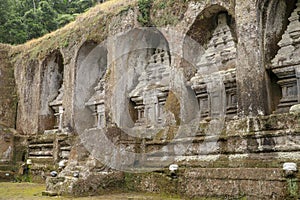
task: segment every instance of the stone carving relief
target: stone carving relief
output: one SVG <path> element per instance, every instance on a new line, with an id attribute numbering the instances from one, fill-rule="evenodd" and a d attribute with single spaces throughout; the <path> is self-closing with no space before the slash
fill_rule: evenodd
<path id="1" fill-rule="evenodd" d="M 54 100 L 49 103 L 49 105 L 54 111 L 54 115 L 56 119 L 56 120 L 55 124 L 54 129 L 59 130 L 61 131 L 63 128 L 63 119 L 64 109 L 62 104 L 63 100 L 64 92 L 64 86 L 62 83 L 61 89 L 60 87 L 59 92 L 57 96 Z"/>
<path id="2" fill-rule="evenodd" d="M 63 128 L 63 124 L 62 122 L 64 109 L 62 105 L 64 90 L 64 61 L 62 55 L 59 51 L 54 51 L 43 61 L 42 66 L 41 88 L 40 97 L 41 103 L 40 101 L 39 124 L 39 132 L 49 133 L 60 132 Z"/>
<path id="3" fill-rule="evenodd" d="M 217 26 L 213 33 L 212 37 L 208 44 L 208 47 L 197 65 L 198 70 L 195 76 L 191 80 L 192 89 L 195 91 L 199 103 L 201 115 L 203 117 L 207 117 L 218 116 L 223 113 L 229 116 L 237 114 L 237 100 L 236 96 L 237 92 L 236 83 L 236 75 L 235 62 L 237 53 L 236 52 L 236 45 L 230 28 L 227 23 L 227 16 L 224 12 L 218 15 Z"/>
<path id="4" fill-rule="evenodd" d="M 169 93 L 170 71 L 170 59 L 169 52 L 165 50 L 161 49 L 156 49 L 150 59 L 147 65 L 145 70 L 138 79 L 139 83 L 129 94 L 131 101 L 135 103 L 134 109 L 138 112 L 138 118 L 136 122 L 135 121 L 135 126 L 143 126 L 152 127 L 159 126 L 163 125 L 165 121 L 164 110 L 164 106 Z"/>
<path id="5" fill-rule="evenodd" d="M 94 121 L 94 128 L 100 129 L 98 128 L 104 128 L 106 125 L 105 106 L 105 81 L 101 79 L 98 83 L 98 85 L 94 88 L 95 92 L 92 96 L 85 104 L 85 105 L 89 107 L 93 113 Z"/>
<path id="6" fill-rule="evenodd" d="M 0 127 L 0 162 L 7 162 L 11 160 L 12 159 L 13 149 L 13 138 L 12 134 L 6 133 L 2 131 L 1 126 Z"/>
<path id="7" fill-rule="evenodd" d="M 291 106 L 300 103 L 300 19 L 300 1 L 298 0 L 297 4 L 297 8 L 294 10 L 289 19 L 289 24 L 286 31 L 283 35 L 281 40 L 278 44 L 280 48 L 275 57 L 272 61 L 271 68 L 276 75 L 279 79 L 277 83 L 279 84 L 282 90 L 282 97 L 279 104 L 277 108 L 278 113 L 284 112 L 288 112 Z"/>

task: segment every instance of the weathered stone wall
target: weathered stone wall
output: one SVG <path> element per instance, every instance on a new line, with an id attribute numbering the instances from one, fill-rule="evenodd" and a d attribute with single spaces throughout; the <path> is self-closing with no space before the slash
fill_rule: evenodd
<path id="1" fill-rule="evenodd" d="M 145 23 L 145 11 L 139 9 L 135 1 L 108 2 L 93 9 L 83 16 L 79 16 L 76 22 L 44 37 L 14 48 L 15 74 L 19 99 L 18 106 L 17 129 L 21 134 L 29 136 L 29 157 L 33 158 L 36 174 L 43 174 L 43 167 L 57 167 L 58 162 L 65 160 L 69 162 L 58 177 L 49 179 L 47 188 L 60 193 L 89 192 L 89 187 L 94 192 L 105 183 L 97 181 L 103 177 L 106 181 L 110 173 L 112 180 L 116 175 L 116 188 L 123 182 L 131 189 L 143 191 L 176 193 L 190 197 L 248 197 L 254 199 L 281 199 L 289 195 L 289 185 L 281 170 L 283 162 L 294 162 L 299 164 L 300 159 L 299 132 L 299 113 L 272 114 L 283 96 L 278 81 L 280 77 L 276 76 L 270 67 L 271 61 L 279 49 L 278 43 L 289 22 L 288 18 L 296 6 L 295 1 L 276 0 L 272 1 L 227 1 L 223 0 L 211 1 L 158 1 L 153 2 L 150 9 L 150 20 Z M 111 173 L 111 169 L 128 170 L 138 166 L 150 169 L 164 168 L 159 170 L 163 174 L 155 173 L 136 175 Z M 178 179 L 173 180 L 163 163 L 169 158 L 179 166 Z M 295 72 L 287 77 L 293 85 L 290 93 L 295 93 Z M 61 151 L 68 151 L 70 156 L 59 157 Z M 69 134 L 77 138 L 74 143 L 68 141 Z M 150 24 L 154 27 L 145 30 L 142 24 Z M 59 141 L 67 146 L 60 148 Z M 165 15 L 166 10 L 170 11 L 170 15 Z M 201 108 L 207 108 L 203 114 Z M 171 186 L 164 189 L 165 184 Z"/>
<path id="2" fill-rule="evenodd" d="M 17 133 L 13 130 L 16 124 L 16 119 L 17 111 L 16 113 L 17 103 L 16 88 L 15 84 L 14 73 L 14 68 L 11 62 L 12 57 L 10 55 L 11 46 L 1 44 L 0 47 L 0 100 L 0 181 L 6 180 L 8 181 L 13 179 L 13 173 L 14 175 L 12 164 L 14 161 L 15 144 L 15 140 L 14 135 Z"/>
<path id="3" fill-rule="evenodd" d="M 278 85 L 272 82 L 274 76 L 270 77 L 267 68 L 268 63 L 263 57 L 264 48 L 262 42 L 266 40 L 260 37 L 264 34 L 262 31 L 267 30 L 264 26 L 269 21 L 261 21 L 259 17 L 264 13 L 266 8 L 259 3 L 251 2 L 216 1 L 209 3 L 203 1 L 195 3 L 193 1 L 185 3 L 186 12 L 182 15 L 180 20 L 176 20 L 169 33 L 167 30 L 162 30 L 162 33 L 170 45 L 170 50 L 173 67 L 185 71 L 185 79 L 190 79 L 209 39 L 215 26 L 216 15 L 220 12 L 227 12 L 231 19 L 230 27 L 237 42 L 237 61 L 236 65 L 237 71 L 238 105 L 239 114 L 244 115 L 269 114 L 274 111 L 278 102 Z M 47 67 L 45 64 L 47 57 L 50 57 L 58 51 L 62 54 L 64 62 L 64 72 L 65 94 L 63 103 L 66 111 L 65 114 L 64 126 L 74 127 L 74 97 L 76 93 L 74 86 L 78 80 L 76 69 L 79 68 L 82 58 L 80 58 L 80 51 L 86 43 L 91 43 L 100 44 L 105 39 L 105 35 L 112 37 L 116 35 L 140 26 L 136 19 L 138 15 L 137 10 L 133 5 L 128 5 L 127 10 L 121 12 L 109 18 L 104 32 L 93 33 L 93 39 L 85 39 L 91 37 L 88 31 L 76 36 L 76 42 L 71 40 L 69 45 L 63 46 L 59 42 L 47 47 L 40 47 L 47 40 L 41 40 L 39 45 L 20 54 L 23 55 L 22 59 L 18 59 L 16 63 L 16 70 L 15 74 L 22 74 L 22 76 L 17 76 L 18 92 L 20 97 L 18 117 L 18 129 L 25 134 L 34 134 L 38 132 L 43 132 L 45 124 L 42 122 L 44 117 L 43 110 L 47 103 L 45 99 L 50 98 L 45 96 L 39 86 L 43 84 L 43 77 L 46 73 Z M 119 45 L 111 42 L 108 46 L 108 63 L 112 63 L 111 68 L 118 63 L 114 64 L 115 60 L 120 61 L 118 58 L 118 51 L 122 51 Z M 198 50 L 189 47 L 186 39 L 188 36 L 197 42 Z M 274 40 L 268 39 L 272 45 L 276 45 L 277 39 L 282 31 L 280 31 Z M 153 18 L 160 17 L 161 13 L 153 10 Z M 290 12 L 293 2 L 289 3 L 286 13 Z M 30 57 L 37 51 L 41 51 L 40 56 Z M 62 40 L 58 34 L 50 37 L 54 40 L 57 38 Z M 286 21 L 281 24 L 283 31 L 286 26 Z M 137 48 L 133 46 L 126 50 Z M 99 24 L 99 28 L 102 28 L 103 24 Z M 269 57 L 275 56 L 273 52 Z M 39 101 L 45 104 L 45 105 L 40 105 Z M 75 36 L 71 35 L 65 37 L 74 37 Z M 64 38 L 69 42 L 69 38 Z M 21 85 L 26 85 L 26 87 L 21 87 Z M 97 14 L 101 17 L 104 15 Z M 23 58 L 28 56 L 24 61 Z M 168 20 L 164 18 L 160 20 Z M 255 82 L 251 81 L 255 78 Z"/>
<path id="4" fill-rule="evenodd" d="M 282 176 L 282 171 L 275 168 L 264 169 L 260 168 L 257 169 L 251 168 L 198 168 L 188 168 L 179 170 L 177 179 L 173 179 L 167 171 L 163 173 L 139 174 L 126 174 L 127 185 L 130 189 L 148 192 L 174 194 L 192 199 L 201 197 L 205 198 L 228 199 L 241 199 L 245 198 L 250 199 L 285 199 L 287 196 L 287 181 Z M 130 182 L 136 182 L 133 184 Z"/>
<path id="5" fill-rule="evenodd" d="M 14 70 L 13 66 L 11 63 L 11 58 L 9 54 L 10 48 L 12 47 L 5 45 L 1 45 L 0 48 L 0 57 L 1 61 L 0 66 L 0 89 L 1 93 L 0 102 L 0 121 L 1 125 L 5 125 L 5 126 L 14 128 L 15 126 L 17 99 L 15 91 Z"/>
<path id="6" fill-rule="evenodd" d="M 178 162 L 179 167 L 175 179 L 168 169 L 161 170 L 152 173 L 136 174 L 125 173 L 125 184 L 128 189 L 141 191 L 174 194 L 186 196 L 191 198 L 204 197 L 213 197 L 223 199 L 228 198 L 267 199 L 279 199 L 296 198 L 290 190 L 296 190 L 298 193 L 298 178 L 294 179 L 287 177 L 282 169 L 282 163 L 288 161 L 299 162 L 299 146 L 292 140 L 296 138 L 299 131 L 299 115 L 274 115 L 267 117 L 247 118 L 229 122 L 226 126 L 219 141 L 219 149 L 209 155 L 196 153 L 197 146 L 203 142 L 195 142 L 188 156 L 179 158 L 183 161 Z M 199 134 L 198 140 L 203 141 L 204 135 Z M 291 181 L 297 185 L 291 186 Z M 155 144 L 149 144 L 150 147 Z"/>
<path id="7" fill-rule="evenodd" d="M 16 128 L 20 134 L 28 135 L 37 133 L 38 127 L 39 100 L 40 89 L 38 86 L 41 84 L 39 83 L 40 77 L 40 72 L 39 68 L 38 61 L 33 61 L 25 65 L 26 64 L 22 63 L 26 61 L 22 59 L 15 65 L 15 73 L 17 89 L 17 93 L 19 98 L 18 104 L 17 119 Z"/>

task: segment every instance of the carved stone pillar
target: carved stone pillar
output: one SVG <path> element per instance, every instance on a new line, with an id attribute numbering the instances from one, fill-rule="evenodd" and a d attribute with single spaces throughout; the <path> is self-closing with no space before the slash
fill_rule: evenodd
<path id="1" fill-rule="evenodd" d="M 235 0 L 236 31 L 238 36 L 236 65 L 237 71 L 238 105 L 239 103 L 238 110 L 239 114 L 244 115 L 250 115 L 266 114 L 267 107 L 265 106 L 267 98 L 267 90 L 265 84 L 265 68 L 261 64 L 262 51 L 260 51 L 259 40 L 259 33 L 258 14 L 257 1 L 253 1 Z"/>
<path id="2" fill-rule="evenodd" d="M 105 107 L 104 103 L 102 104 L 97 104 L 97 122 L 96 127 L 99 128 L 104 128 L 106 125 L 105 111 Z"/>

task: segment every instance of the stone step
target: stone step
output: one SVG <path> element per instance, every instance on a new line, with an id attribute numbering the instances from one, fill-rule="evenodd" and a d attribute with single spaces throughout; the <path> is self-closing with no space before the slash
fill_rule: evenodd
<path id="1" fill-rule="evenodd" d="M 29 159 L 31 159 L 33 164 L 37 163 L 38 164 L 53 164 L 54 162 L 54 158 L 51 156 L 29 156 Z"/>
<path id="2" fill-rule="evenodd" d="M 45 148 L 45 147 L 49 148 L 53 148 L 53 143 L 40 143 L 38 144 L 31 144 L 30 143 L 29 148 Z"/>
<path id="3" fill-rule="evenodd" d="M 29 141 L 29 145 L 40 144 L 53 144 L 53 143 L 55 139 L 55 135 L 53 134 L 46 135 L 44 134 L 45 135 L 40 135 L 30 139 Z"/>
<path id="4" fill-rule="evenodd" d="M 51 171 L 49 170 L 48 169 L 48 163 L 44 164 L 46 163 L 35 163 L 31 166 L 31 170 L 36 170 L 34 171 L 39 170 L 43 170 L 44 172 L 47 171 Z"/>
<path id="5" fill-rule="evenodd" d="M 42 157 L 40 156 L 45 157 L 51 157 L 53 156 L 53 152 L 51 151 L 29 151 L 29 157 Z"/>
<path id="6" fill-rule="evenodd" d="M 29 142 L 29 145 L 45 145 L 49 144 L 53 145 L 54 141 L 55 140 L 50 138 L 44 139 L 45 138 L 39 139 L 41 138 L 37 138 L 35 139 L 27 141 Z"/>
<path id="7" fill-rule="evenodd" d="M 69 151 L 71 150 L 71 146 L 63 146 L 65 147 L 60 147 L 60 150 Z"/>

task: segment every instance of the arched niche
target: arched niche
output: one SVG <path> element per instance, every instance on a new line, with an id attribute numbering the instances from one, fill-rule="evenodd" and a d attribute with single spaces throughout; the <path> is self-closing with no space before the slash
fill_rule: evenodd
<path id="1" fill-rule="evenodd" d="M 219 5 L 211 5 L 203 10 L 196 19 L 187 34 L 184 41 L 183 50 L 185 59 L 182 63 L 183 67 L 187 69 L 191 73 L 186 73 L 187 78 L 190 82 L 191 86 L 195 93 L 198 101 L 201 117 L 217 117 L 221 115 L 232 116 L 237 115 L 237 94 L 236 71 L 237 45 L 237 40 L 235 20 L 233 16 L 223 7 Z M 193 75 L 190 74 L 194 71 Z"/>
<path id="2" fill-rule="evenodd" d="M 41 69 L 41 75 L 40 98 L 39 121 L 39 132 L 44 132 L 45 130 L 49 130 L 56 129 L 57 123 L 57 118 L 53 109 L 50 104 L 57 98 L 59 94 L 59 90 L 62 89 L 63 84 L 64 70 L 64 64 L 63 57 L 60 51 L 56 50 L 46 57 L 46 59 L 42 62 Z"/>
<path id="3" fill-rule="evenodd" d="M 235 29 L 236 30 L 235 20 L 231 13 L 229 13 L 227 9 L 223 6 L 214 4 L 207 7 L 202 11 L 199 14 L 192 25 L 189 29 L 187 33 L 187 36 L 191 37 L 201 45 L 205 47 L 206 47 L 207 43 L 210 39 L 214 30 L 217 26 L 217 17 L 219 13 L 227 13 L 228 17 L 227 19 L 227 23 L 230 27 L 233 32 L 233 35 L 236 37 Z"/>
<path id="4" fill-rule="evenodd" d="M 279 80 L 277 76 L 273 73 L 270 66 L 272 60 L 278 52 L 279 48 L 278 44 L 289 23 L 288 19 L 293 11 L 296 7 L 296 0 L 261 0 L 257 2 L 258 11 L 257 11 L 260 30 L 260 36 L 261 62 L 262 67 L 265 69 L 266 84 L 268 99 L 265 106 L 267 109 L 269 115 L 276 110 L 282 96 L 281 88 L 277 83 Z"/>
<path id="5" fill-rule="evenodd" d="M 95 42 L 91 41 L 86 41 L 80 48 L 77 54 L 76 62 L 75 81 L 74 98 L 73 102 L 75 125 L 76 131 L 83 131 L 90 128 L 94 127 L 95 121 L 95 116 L 97 110 L 92 110 L 92 105 L 89 104 L 89 102 L 93 97 L 97 98 L 99 92 L 105 92 L 105 88 L 100 85 L 104 83 L 104 76 L 106 72 L 107 68 L 107 56 L 108 52 L 105 43 L 99 44 Z M 101 119 L 105 121 L 107 119 Z M 98 99 L 93 99 L 96 101 Z M 104 101 L 103 104 L 104 107 Z"/>
<path id="6" fill-rule="evenodd" d="M 226 8 L 220 5 L 215 4 L 207 7 L 201 12 L 199 14 L 192 25 L 189 29 L 184 40 L 183 51 L 183 55 L 184 61 L 181 63 L 187 62 L 186 65 L 190 65 L 196 66 L 200 60 L 202 55 L 207 48 L 207 46 L 213 35 L 213 33 L 216 28 L 218 24 L 218 15 L 224 12 L 227 16 L 227 23 L 230 28 L 233 37 L 236 42 L 237 40 L 236 29 L 236 25 L 235 20 L 232 13 L 229 13 Z"/>
<path id="7" fill-rule="evenodd" d="M 136 121 L 138 115 L 136 109 L 139 104 L 134 97 L 136 95 L 140 97 L 142 107 L 143 99 L 138 92 L 142 82 L 142 78 L 151 74 L 147 68 L 150 65 L 159 65 L 159 63 L 164 63 L 165 68 L 163 67 L 162 71 L 171 66 L 171 58 L 169 44 L 164 35 L 156 28 L 152 27 L 153 28 L 135 28 L 119 36 L 117 36 L 113 39 L 112 44 L 114 50 L 113 61 L 114 71 L 113 78 L 118 81 L 114 85 L 111 98 L 112 120 L 120 127 L 133 127 Z M 138 91 L 135 95 L 133 91 Z M 144 84 L 147 85 L 147 80 Z M 153 70 L 156 70 L 155 66 Z M 151 79 L 148 76 L 147 79 Z"/>

